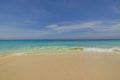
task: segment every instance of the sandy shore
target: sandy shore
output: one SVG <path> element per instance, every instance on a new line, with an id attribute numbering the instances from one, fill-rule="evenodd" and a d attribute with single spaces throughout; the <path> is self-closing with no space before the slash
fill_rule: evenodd
<path id="1" fill-rule="evenodd" d="M 0 57 L 0 80 L 120 80 L 120 56 L 118 55 L 99 55 L 91 54 L 87 55 L 79 54 L 64 54 L 60 55 L 58 54 L 56 55 L 36 55 L 20 56 L 2 57 Z"/>

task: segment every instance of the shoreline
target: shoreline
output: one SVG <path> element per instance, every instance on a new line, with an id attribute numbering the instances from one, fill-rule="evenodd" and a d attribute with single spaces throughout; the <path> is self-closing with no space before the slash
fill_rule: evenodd
<path id="1" fill-rule="evenodd" d="M 74 47 L 64 47 L 56 46 L 58 47 L 53 46 L 55 47 L 45 47 L 37 48 L 23 49 L 25 48 L 21 49 L 17 49 L 11 50 L 0 51 L 0 56 L 18 55 L 18 56 L 23 55 L 36 55 L 37 53 L 37 55 L 41 54 L 39 55 L 44 54 L 49 54 L 47 55 L 52 54 L 50 55 L 57 54 L 72 54 L 77 53 L 82 54 L 84 53 L 87 54 L 85 53 L 89 54 L 93 53 L 98 54 L 119 54 L 120 52 L 120 47 L 106 48 L 96 48 L 92 47 L 94 48 L 90 47 L 92 48 L 86 47 L 87 48 L 83 47 L 78 47 L 80 46 L 76 47 L 78 46 Z"/>

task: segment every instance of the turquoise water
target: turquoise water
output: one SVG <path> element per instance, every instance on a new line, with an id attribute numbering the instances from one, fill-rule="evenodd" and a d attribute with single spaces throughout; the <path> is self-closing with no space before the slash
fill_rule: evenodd
<path id="1" fill-rule="evenodd" d="M 107 48 L 120 48 L 120 40 L 0 40 L 0 52 L 15 50 L 23 50 L 35 48 L 52 47 L 52 48 L 59 47 L 68 47 L 68 48 L 72 47 L 76 47 L 89 48 L 104 48 L 102 49 Z"/>

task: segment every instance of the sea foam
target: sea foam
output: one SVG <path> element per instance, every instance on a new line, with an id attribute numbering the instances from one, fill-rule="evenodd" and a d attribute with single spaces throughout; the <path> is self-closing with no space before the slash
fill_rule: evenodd
<path id="1" fill-rule="evenodd" d="M 84 51 L 87 52 L 96 52 L 103 53 L 107 52 L 108 53 L 112 53 L 119 52 L 120 54 L 120 48 L 84 48 Z"/>
<path id="2" fill-rule="evenodd" d="M 93 47 L 94 48 L 86 47 L 78 47 L 80 46 L 72 47 L 68 47 L 64 46 L 66 47 L 62 46 L 63 47 L 59 46 L 61 47 L 57 46 L 54 46 L 50 47 L 43 47 L 37 48 L 25 49 L 21 50 L 23 49 L 19 50 L 18 48 L 18 50 L 14 50 L 5 52 L 6 55 L 17 56 L 25 55 L 29 55 L 44 54 L 69 54 L 73 53 L 71 54 L 81 53 L 85 54 L 86 53 L 97 53 L 95 54 L 100 53 L 105 53 L 103 54 L 110 53 L 120 53 L 120 47 L 106 48 L 99 48 L 95 47 L 97 48 Z"/>

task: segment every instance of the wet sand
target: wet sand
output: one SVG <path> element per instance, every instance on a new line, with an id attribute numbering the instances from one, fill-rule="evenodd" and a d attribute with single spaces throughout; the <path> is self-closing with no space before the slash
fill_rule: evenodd
<path id="1" fill-rule="evenodd" d="M 113 55 L 91 54 L 60 54 L 62 55 L 59 54 L 55 55 L 36 55 L 18 56 L 4 57 L 0 57 L 0 80 L 120 80 L 120 55 Z"/>

